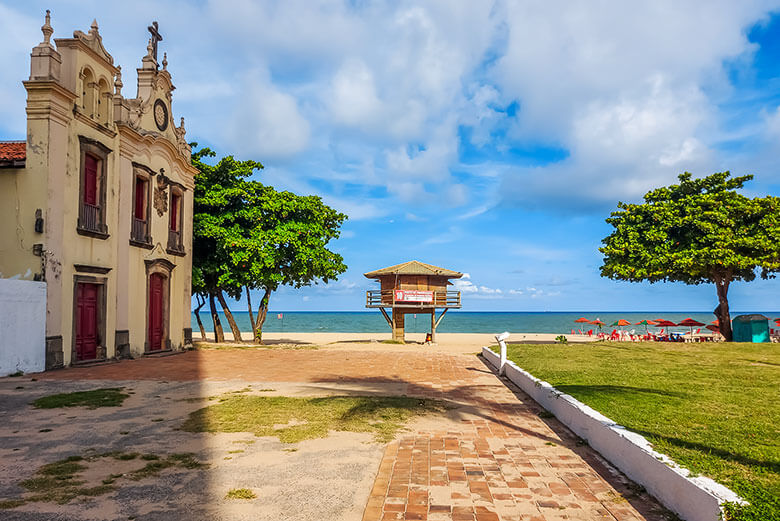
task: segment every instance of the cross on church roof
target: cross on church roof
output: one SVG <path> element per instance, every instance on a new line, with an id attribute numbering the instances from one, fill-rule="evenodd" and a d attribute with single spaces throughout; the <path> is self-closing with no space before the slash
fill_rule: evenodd
<path id="1" fill-rule="evenodd" d="M 152 25 L 148 26 L 148 30 L 152 35 L 151 39 L 152 45 L 152 54 L 156 63 L 157 59 L 157 47 L 158 42 L 163 40 L 162 36 L 159 32 L 158 22 L 153 20 Z"/>

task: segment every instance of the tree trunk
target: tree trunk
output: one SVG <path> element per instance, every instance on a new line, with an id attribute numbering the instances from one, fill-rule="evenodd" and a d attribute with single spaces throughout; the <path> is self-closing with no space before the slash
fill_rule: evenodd
<path id="1" fill-rule="evenodd" d="M 218 343 L 224 343 L 224 334 L 219 317 L 217 312 L 213 293 L 209 293 L 209 301 L 210 309 L 214 326 L 215 340 Z"/>
<path id="2" fill-rule="evenodd" d="M 242 342 L 241 332 L 236 323 L 231 311 L 229 309 L 226 302 L 223 294 L 221 290 L 218 290 L 216 295 L 218 299 L 223 311 L 232 331 L 234 341 L 238 342 Z"/>
<path id="3" fill-rule="evenodd" d="M 265 287 L 265 291 L 261 300 L 257 313 L 257 317 L 254 329 L 254 342 L 258 344 L 262 344 L 262 328 L 267 316 L 271 290 Z"/>
<path id="4" fill-rule="evenodd" d="M 205 329 L 200 316 L 199 317 L 199 313 L 203 306 L 205 305 L 206 301 L 201 295 L 196 294 L 196 299 L 199 305 L 195 309 L 195 314 L 196 318 L 200 331 L 202 340 L 206 340 L 206 336 Z"/>
<path id="5" fill-rule="evenodd" d="M 719 322 L 719 329 L 725 340 L 729 342 L 733 340 L 731 321 L 728 300 L 728 291 L 731 280 L 731 277 L 721 277 L 719 276 L 715 278 L 715 282 L 719 303 L 714 312 Z"/>
<path id="6" fill-rule="evenodd" d="M 251 299 L 250 290 L 248 286 L 245 286 L 249 316 L 250 320 L 251 328 L 252 326 L 253 335 L 254 337 L 254 333 L 256 325 L 254 317 L 253 309 Z"/>

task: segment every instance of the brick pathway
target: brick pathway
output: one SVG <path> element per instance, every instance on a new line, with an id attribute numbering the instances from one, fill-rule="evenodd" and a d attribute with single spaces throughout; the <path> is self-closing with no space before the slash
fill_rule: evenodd
<path id="1" fill-rule="evenodd" d="M 608 520 L 613 521 L 666 520 L 665 512 L 655 501 L 604 464 L 596 454 L 556 421 L 538 417 L 539 407 L 523 393 L 497 377 L 475 356 L 420 352 L 333 351 L 325 350 L 207 350 L 160 358 L 154 358 L 44 373 L 38 379 L 114 379 L 119 380 L 150 379 L 179 380 L 213 379 L 330 384 L 345 384 L 377 392 L 392 386 L 396 393 L 447 400 L 455 405 L 452 421 L 405 435 L 387 446 L 363 515 L 363 521 L 398 520 L 509 521 Z"/>

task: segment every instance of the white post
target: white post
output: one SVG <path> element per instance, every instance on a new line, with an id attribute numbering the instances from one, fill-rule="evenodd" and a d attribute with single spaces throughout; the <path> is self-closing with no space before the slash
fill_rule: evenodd
<path id="1" fill-rule="evenodd" d="M 505 374 L 505 367 L 507 359 L 507 346 L 505 341 L 509 338 L 510 334 L 506 331 L 501 334 L 495 336 L 496 339 L 500 347 L 500 362 L 498 370 L 498 373 L 500 376 Z"/>

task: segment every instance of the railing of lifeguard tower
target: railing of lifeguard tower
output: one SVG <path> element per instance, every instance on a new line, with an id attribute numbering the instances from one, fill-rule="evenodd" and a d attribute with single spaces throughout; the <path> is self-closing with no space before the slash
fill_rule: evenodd
<path id="1" fill-rule="evenodd" d="M 458 291 L 437 291 L 433 292 L 433 300 L 428 302 L 421 302 L 399 301 L 395 300 L 395 290 L 368 290 L 366 293 L 366 307 L 421 307 L 457 308 L 461 307 L 461 293 Z"/>

